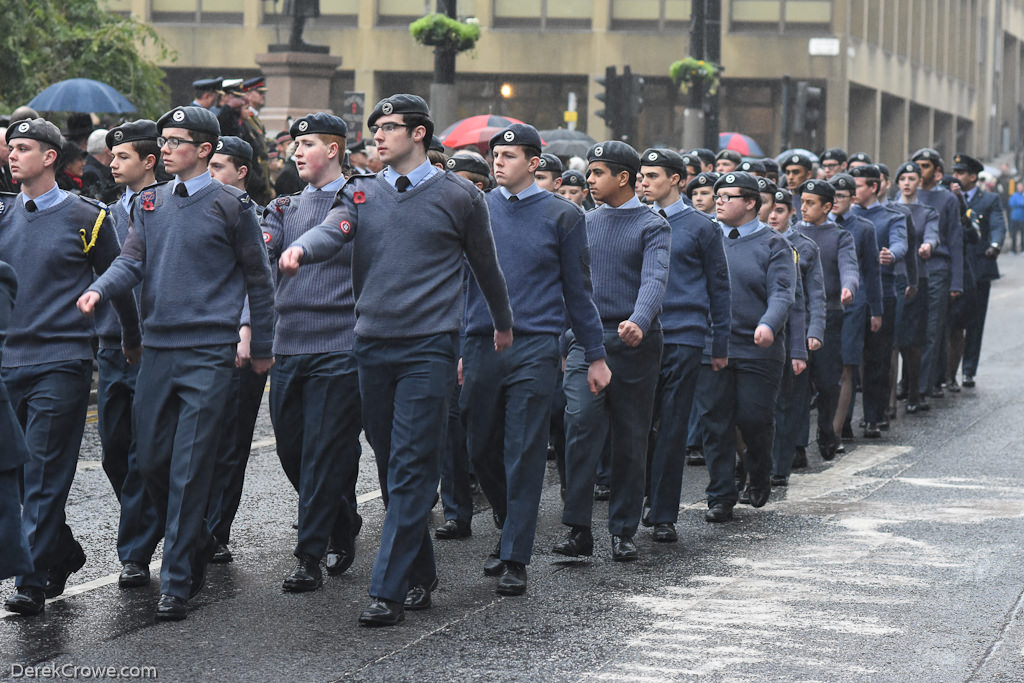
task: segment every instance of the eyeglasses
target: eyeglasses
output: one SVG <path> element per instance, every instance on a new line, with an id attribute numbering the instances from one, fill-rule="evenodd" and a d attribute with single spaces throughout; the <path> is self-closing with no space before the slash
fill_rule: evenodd
<path id="1" fill-rule="evenodd" d="M 826 161 L 821 164 L 823 169 L 831 170 L 839 168 L 841 164 L 839 162 L 831 161 L 832 162 Z"/>
<path id="2" fill-rule="evenodd" d="M 202 144 L 196 141 L 172 137 L 167 138 L 162 136 L 157 138 L 157 142 L 159 147 L 167 146 L 171 151 L 175 150 L 183 143 L 190 144 L 196 146 Z"/>
<path id="3" fill-rule="evenodd" d="M 736 198 L 740 198 L 743 196 L 740 194 L 717 194 L 712 197 L 717 202 L 726 203 L 732 199 Z"/>
<path id="4" fill-rule="evenodd" d="M 389 134 L 400 128 L 409 128 L 408 124 L 397 123 L 393 122 L 389 122 L 379 125 L 373 125 L 369 127 L 370 132 L 375 135 L 378 131 L 383 130 L 384 134 Z"/>
<path id="5" fill-rule="evenodd" d="M 835 199 L 851 199 L 852 195 L 848 193 L 842 192 L 837 192 L 833 195 Z"/>

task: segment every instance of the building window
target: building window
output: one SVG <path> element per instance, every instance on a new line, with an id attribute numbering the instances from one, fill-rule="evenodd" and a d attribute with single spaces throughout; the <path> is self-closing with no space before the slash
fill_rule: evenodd
<path id="1" fill-rule="evenodd" d="M 688 31 L 691 14 L 691 0 L 611 0 L 611 29 L 629 31 Z"/>
<path id="2" fill-rule="evenodd" d="M 202 23 L 235 24 L 242 25 L 244 13 L 244 0 L 152 0 L 152 22 L 157 23 L 181 23 L 198 24 Z"/>
<path id="3" fill-rule="evenodd" d="M 317 24 L 330 24 L 333 28 L 341 25 L 355 27 L 358 20 L 359 0 L 320 0 L 320 16 L 315 21 L 308 20 L 304 30 L 320 28 Z M 284 3 L 280 0 L 263 0 L 263 8 L 262 23 L 267 24 L 291 24 L 291 16 L 284 13 Z"/>
<path id="4" fill-rule="evenodd" d="M 435 11 L 435 3 L 430 0 L 377 0 L 377 18 L 376 25 L 383 27 L 401 27 L 407 29 L 410 23 L 422 17 Z"/>
<path id="5" fill-rule="evenodd" d="M 493 27 L 498 29 L 507 28 L 546 30 L 589 30 L 591 26 L 591 16 L 593 12 L 593 0 L 493 0 Z"/>
<path id="6" fill-rule="evenodd" d="M 818 32 L 831 30 L 832 14 L 832 3 L 828 0 L 733 0 L 731 4 L 730 31 L 765 31 L 776 32 L 795 31 Z"/>

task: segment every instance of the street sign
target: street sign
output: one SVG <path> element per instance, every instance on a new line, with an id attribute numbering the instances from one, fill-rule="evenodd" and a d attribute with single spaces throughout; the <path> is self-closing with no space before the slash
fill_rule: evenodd
<path id="1" fill-rule="evenodd" d="M 349 136 L 348 138 L 350 142 L 358 142 L 363 139 L 364 135 L 363 130 L 363 119 L 365 112 L 365 92 L 345 92 L 343 102 L 343 110 L 340 117 L 345 121 L 349 131 Z"/>

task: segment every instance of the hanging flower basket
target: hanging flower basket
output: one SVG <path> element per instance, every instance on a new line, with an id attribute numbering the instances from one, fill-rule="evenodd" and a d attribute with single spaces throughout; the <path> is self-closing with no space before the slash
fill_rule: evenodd
<path id="1" fill-rule="evenodd" d="M 674 82 L 677 83 L 682 93 L 687 93 L 695 86 L 703 86 L 705 94 L 712 95 L 716 94 L 720 81 L 720 67 L 714 63 L 692 57 L 688 57 L 673 63 L 670 67 L 670 75 Z"/>
<path id="2" fill-rule="evenodd" d="M 461 22 L 443 14 L 433 13 L 425 16 L 410 24 L 410 32 L 414 39 L 422 45 L 431 46 L 445 50 L 450 50 L 458 53 L 472 49 L 481 35 L 480 27 L 475 23 Z"/>

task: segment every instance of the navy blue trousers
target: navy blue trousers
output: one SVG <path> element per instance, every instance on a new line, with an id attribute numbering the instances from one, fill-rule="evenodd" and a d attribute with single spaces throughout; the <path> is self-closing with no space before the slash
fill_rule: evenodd
<path id="1" fill-rule="evenodd" d="M 928 316 L 925 347 L 922 357 L 919 381 L 919 392 L 925 396 L 935 384 L 945 380 L 946 368 L 946 360 L 944 343 L 947 332 L 947 321 L 949 310 L 951 273 L 947 270 L 929 271 L 928 282 L 928 307 L 927 312 Z"/>
<path id="2" fill-rule="evenodd" d="M 4 383 L 0 380 L 0 443 L 5 444 L 0 454 L 0 547 L 3 551 L 0 555 L 0 580 L 15 576 L 33 573 L 32 558 L 21 516 L 21 486 L 22 478 L 21 467 L 30 457 L 25 444 L 23 429 L 19 423 L 10 402 Z"/>
<path id="3" fill-rule="evenodd" d="M 807 372 L 817 394 L 817 441 L 820 445 L 827 446 L 836 442 L 836 436 L 832 422 L 836 412 L 839 394 L 839 383 L 841 378 L 843 361 L 842 352 L 842 331 L 844 323 L 844 311 L 831 309 L 826 311 L 826 325 L 822 348 L 810 352 Z"/>
<path id="4" fill-rule="evenodd" d="M 206 548 L 211 539 L 205 521 L 234 368 L 235 345 L 228 344 L 186 349 L 166 349 L 144 348 L 137 381 L 134 408 L 139 465 L 164 532 L 164 546 L 161 573 L 161 593 L 187 600 L 191 586 L 191 567 L 195 555 Z"/>
<path id="5" fill-rule="evenodd" d="M 460 407 L 461 388 L 456 384 L 449 405 L 447 441 L 441 468 L 440 493 L 445 519 L 470 524 L 473 516 L 473 499 L 470 478 L 470 467 L 466 441 L 467 437 Z"/>
<path id="6" fill-rule="evenodd" d="M 810 374 L 807 369 L 799 375 L 793 374 L 792 359 L 786 359 L 775 410 L 775 433 L 772 454 L 772 475 L 788 477 L 791 472 L 796 446 L 806 446 L 810 407 Z"/>
<path id="7" fill-rule="evenodd" d="M 495 351 L 491 337 L 471 336 L 466 339 L 463 351 L 463 384 L 461 406 L 466 426 L 468 452 L 481 488 L 491 504 L 497 521 L 501 527 L 501 559 L 528 564 L 531 558 L 545 473 L 551 402 L 556 385 L 560 360 L 557 335 L 523 334 L 517 336 L 512 347 L 500 353 Z"/>
<path id="8" fill-rule="evenodd" d="M 373 567 L 369 592 L 372 597 L 402 602 L 410 585 L 430 585 L 437 576 L 433 550 L 427 522 L 439 482 L 441 454 L 445 446 L 450 395 L 456 374 L 458 339 L 454 332 L 423 337 L 386 339 L 357 338 L 356 347 L 365 431 L 376 458 L 378 475 L 386 508 L 379 551 Z"/>
<path id="9" fill-rule="evenodd" d="M 894 348 L 896 297 L 884 297 L 882 323 L 880 329 L 875 332 L 867 331 L 864 349 L 862 398 L 864 418 L 867 423 L 878 423 L 884 421 L 886 417 L 890 393 L 890 376 L 892 352 Z"/>
<path id="10" fill-rule="evenodd" d="M 675 523 L 678 517 L 689 423 L 700 365 L 702 349 L 698 347 L 665 343 L 663 352 L 648 449 L 647 472 L 647 493 L 651 524 Z"/>
<path id="11" fill-rule="evenodd" d="M 740 430 L 747 448 L 743 458 L 743 464 L 752 486 L 762 488 L 770 487 L 771 454 L 774 441 L 774 415 L 778 389 L 782 376 L 782 362 L 764 359 L 750 360 L 730 358 L 728 366 L 716 372 L 709 365 L 702 365 L 699 373 L 696 400 L 699 409 L 705 459 L 710 479 L 706 489 L 709 507 L 718 504 L 734 505 L 739 498 L 734 476 L 736 453 L 736 427 Z"/>
<path id="12" fill-rule="evenodd" d="M 277 356 L 271 384 L 270 407 L 277 443 L 277 452 L 286 475 L 298 493 L 298 535 L 294 555 L 318 558 L 325 553 L 332 535 L 339 544 L 350 544 L 354 532 L 355 488 L 361 452 L 359 437 L 362 425 L 357 364 L 352 350 L 332 353 Z"/>
<path id="13" fill-rule="evenodd" d="M 23 428 L 30 459 L 22 468 L 22 526 L 31 551 L 34 573 L 17 576 L 16 585 L 42 588 L 46 584 L 47 570 L 59 563 L 75 549 L 76 540 L 66 522 L 65 506 L 76 471 L 87 411 L 91 378 L 91 360 L 73 360 L 27 366 L 2 368 L 2 376 L 10 397 L 10 402 Z"/>
<path id="14" fill-rule="evenodd" d="M 610 434 L 611 497 L 609 503 L 609 532 L 613 535 L 633 536 L 639 524 L 643 502 L 647 446 L 662 355 L 662 332 L 649 330 L 638 347 L 628 347 L 614 331 L 605 331 L 606 361 L 612 373 L 611 383 L 596 396 L 590 392 L 587 380 L 589 365 L 584 358 L 584 350 L 573 339 L 566 365 L 564 383 L 566 398 L 566 489 L 562 520 L 567 525 L 588 527 L 592 524 L 593 492 L 599 462 Z"/>
<path id="15" fill-rule="evenodd" d="M 963 355 L 963 375 L 968 376 L 973 376 L 977 374 L 984 328 L 991 287 L 991 280 L 979 280 L 976 284 L 976 288 L 974 300 L 973 314 L 966 328 Z"/>

